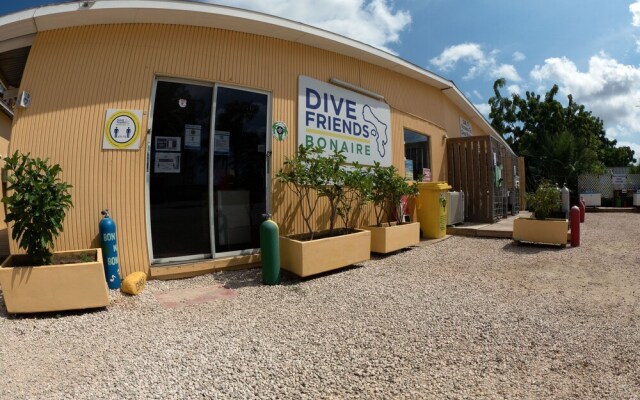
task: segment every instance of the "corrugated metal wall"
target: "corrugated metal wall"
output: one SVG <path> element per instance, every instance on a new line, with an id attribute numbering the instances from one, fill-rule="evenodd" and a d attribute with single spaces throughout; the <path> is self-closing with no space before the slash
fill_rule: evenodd
<path id="1" fill-rule="evenodd" d="M 128 24 L 78 27 L 38 33 L 32 48 L 20 89 L 32 92 L 31 108 L 18 110 L 14 127 L 11 148 L 50 158 L 63 166 L 63 179 L 73 185 L 72 194 L 75 207 L 67 216 L 64 233 L 55 244 L 59 250 L 98 246 L 97 229 L 101 209 L 109 208 L 118 224 L 120 260 L 123 275 L 137 270 L 148 271 L 149 261 L 147 246 L 144 193 L 145 189 L 145 137 L 139 151 L 102 151 L 102 132 L 106 109 L 111 108 L 144 110 L 142 129 L 146 133 L 154 76 L 166 76 L 230 84 L 272 92 L 272 119 L 286 122 L 290 128 L 290 137 L 283 142 L 273 141 L 273 171 L 279 170 L 285 157 L 293 154 L 297 144 L 297 78 L 302 74 L 325 81 L 335 77 L 383 95 L 392 108 L 393 162 L 403 172 L 403 144 L 402 129 L 406 127 L 432 136 L 433 176 L 444 181 L 444 147 L 441 141 L 442 132 L 456 137 L 459 128 L 445 129 L 443 94 L 437 89 L 390 71 L 354 59 L 311 47 L 275 39 L 235 32 L 207 28 L 167 25 L 132 25 Z M 284 234 L 303 231 L 301 218 L 295 217 L 296 201 L 289 192 L 274 183 L 274 218 L 283 224 Z M 11 249 L 15 253 L 18 247 L 12 242 Z"/>

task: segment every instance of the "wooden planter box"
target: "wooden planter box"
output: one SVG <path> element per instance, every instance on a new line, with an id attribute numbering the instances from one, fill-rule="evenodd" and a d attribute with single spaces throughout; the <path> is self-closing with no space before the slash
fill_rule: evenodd
<path id="1" fill-rule="evenodd" d="M 420 223 L 418 222 L 404 224 L 398 225 L 394 223 L 390 226 L 371 226 L 361 228 L 371 232 L 371 251 L 378 253 L 389 253 L 420 243 Z"/>
<path id="2" fill-rule="evenodd" d="M 280 236 L 280 242 L 281 268 L 289 271 L 301 277 L 305 277 L 340 268 L 370 259 L 371 233 L 365 230 L 356 230 L 356 232 L 344 235 L 330 237 L 309 241 L 301 241 L 288 237 Z"/>
<path id="3" fill-rule="evenodd" d="M 518 218 L 514 220 L 512 239 L 518 241 L 563 245 L 567 245 L 568 235 L 568 219 L 549 219 L 541 220 L 526 218 Z"/>
<path id="4" fill-rule="evenodd" d="M 13 267 L 20 264 L 20 259 L 28 257 L 24 255 L 11 255 L 0 265 L 0 284 L 8 313 L 29 313 L 105 307 L 109 304 L 108 288 L 106 283 L 101 248 L 76 251 L 55 252 L 54 255 L 65 255 L 86 254 L 95 257 L 96 261 L 70 264 L 51 265 L 32 267 Z"/>

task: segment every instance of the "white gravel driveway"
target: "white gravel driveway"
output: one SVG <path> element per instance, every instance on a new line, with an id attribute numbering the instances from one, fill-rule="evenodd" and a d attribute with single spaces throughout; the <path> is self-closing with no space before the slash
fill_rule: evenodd
<path id="1" fill-rule="evenodd" d="M 0 303 L 0 399 L 135 399 L 278 398 L 282 399 L 499 398 L 601 398 L 634 399 L 640 395 L 640 214 L 586 214 L 581 247 L 564 249 L 515 245 L 509 240 L 454 237 L 303 282 L 290 277 L 280 287 L 261 286 L 259 270 L 227 272 L 176 281 L 151 281 L 140 297 L 125 297 L 114 291 L 108 310 L 8 318 Z M 170 309 L 162 307 L 154 295 L 176 289 L 208 286 L 221 283 L 236 291 L 234 296 L 205 303 Z"/>

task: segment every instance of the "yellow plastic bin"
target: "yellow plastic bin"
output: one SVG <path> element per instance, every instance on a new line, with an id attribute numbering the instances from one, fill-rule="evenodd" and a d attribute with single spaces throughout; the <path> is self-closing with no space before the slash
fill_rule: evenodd
<path id="1" fill-rule="evenodd" d="M 417 215 L 421 231 L 423 237 L 430 239 L 443 238 L 446 234 L 446 229 L 448 213 L 447 214 L 448 206 L 446 199 L 446 192 L 452 188 L 447 182 L 426 182 L 422 183 L 418 183 L 419 191 L 419 195 L 417 201 Z"/>

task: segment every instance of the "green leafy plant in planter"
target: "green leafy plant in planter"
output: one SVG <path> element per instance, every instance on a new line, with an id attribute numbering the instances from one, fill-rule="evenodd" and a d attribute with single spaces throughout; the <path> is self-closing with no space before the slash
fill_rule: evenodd
<path id="1" fill-rule="evenodd" d="M 355 161 L 350 168 L 345 168 L 341 169 L 339 179 L 342 183 L 342 191 L 338 200 L 338 215 L 341 219 L 346 229 L 353 229 L 357 224 L 354 218 L 361 207 L 370 201 L 373 185 L 373 181 L 367 169 Z"/>
<path id="2" fill-rule="evenodd" d="M 323 153 L 323 149 L 300 145 L 294 158 L 287 158 L 284 163 L 283 167 L 276 175 L 277 181 L 286 184 L 294 193 L 298 200 L 298 204 L 300 208 L 300 214 L 304 222 L 310 240 L 312 240 L 315 233 L 312 224 L 312 218 L 315 214 L 320 198 L 317 194 L 317 189 L 327 183 L 321 163 L 321 158 Z"/>
<path id="3" fill-rule="evenodd" d="M 299 211 L 307 229 L 307 233 L 280 237 L 281 268 L 303 277 L 309 276 L 361 262 L 370 258 L 371 235 L 369 231 L 351 228 L 354 212 L 366 199 L 365 193 L 361 189 L 359 179 L 367 175 L 359 165 L 349 167 L 344 165 L 346 158 L 340 151 L 326 156 L 322 148 L 300 146 L 295 156 L 286 160 L 283 167 L 276 175 L 278 181 L 287 185 L 298 198 Z M 322 198 L 326 198 L 328 209 L 330 230 L 322 232 L 315 232 L 311 223 Z M 336 228 L 336 221 L 339 216 L 344 223 L 344 228 Z"/>
<path id="4" fill-rule="evenodd" d="M 402 220 L 403 210 L 401 202 L 403 196 L 414 197 L 418 195 L 419 190 L 416 182 L 411 184 L 398 174 L 397 170 L 394 166 L 382 167 L 377 161 L 372 167 L 368 167 L 368 172 L 371 179 L 370 198 L 373 203 L 376 220 L 376 225 L 380 227 L 386 221 L 390 227 L 392 222 L 391 217 L 391 209 L 398 219 L 397 224 L 403 224 Z"/>
<path id="5" fill-rule="evenodd" d="M 323 148 L 300 145 L 294 158 L 286 159 L 282 169 L 276 174 L 276 178 L 279 182 L 284 183 L 294 192 L 298 200 L 301 215 L 307 230 L 306 239 L 313 240 L 317 232 L 313 229 L 312 220 L 322 198 L 326 198 L 329 205 L 329 235 L 340 234 L 335 227 L 338 216 L 343 221 L 345 229 L 351 228 L 354 211 L 366 201 L 366 192 L 361 188 L 367 183 L 365 170 L 356 163 L 351 168 L 345 168 L 346 157 L 341 152 L 335 151 L 331 156 L 325 156 Z"/>
<path id="6" fill-rule="evenodd" d="M 549 181 L 543 180 L 540 184 L 535 192 L 526 194 L 526 201 L 534 211 L 534 215 L 536 219 L 543 220 L 549 218 L 553 212 L 561 210 L 561 190 Z"/>
<path id="7" fill-rule="evenodd" d="M 63 230 L 62 224 L 67 210 L 73 206 L 68 189 L 72 187 L 58 178 L 61 168 L 58 164 L 48 165 L 48 159 L 31 158 L 29 154 L 20 154 L 16 151 L 13 155 L 5 159 L 5 169 L 7 173 L 7 192 L 10 194 L 1 200 L 7 205 L 7 214 L 5 222 L 9 223 L 13 222 L 12 237 L 29 256 L 33 265 L 46 265 L 51 263 L 52 254 L 51 249 L 55 239 Z"/>

